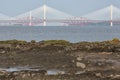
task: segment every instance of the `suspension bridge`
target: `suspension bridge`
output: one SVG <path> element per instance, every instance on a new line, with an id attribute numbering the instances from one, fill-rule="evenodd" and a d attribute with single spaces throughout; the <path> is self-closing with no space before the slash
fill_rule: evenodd
<path id="1" fill-rule="evenodd" d="M 111 5 L 107 7 L 93 12 L 82 16 L 81 17 L 77 17 L 66 13 L 50 7 L 46 5 L 42 5 L 44 6 L 38 8 L 25 13 L 14 17 L 10 17 L 2 14 L 0 14 L 0 26 L 11 26 L 15 25 L 30 26 L 41 26 L 54 25 L 52 24 L 57 25 L 55 24 L 59 25 L 74 26 L 85 25 L 104 24 L 112 26 L 115 25 L 120 25 L 120 9 L 112 5 Z"/>

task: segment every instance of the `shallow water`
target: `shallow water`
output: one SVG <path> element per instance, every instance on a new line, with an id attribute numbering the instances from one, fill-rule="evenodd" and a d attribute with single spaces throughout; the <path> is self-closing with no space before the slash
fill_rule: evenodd
<path id="1" fill-rule="evenodd" d="M 0 71 L 5 71 L 10 72 L 21 71 L 25 70 L 32 71 L 39 71 L 41 69 L 33 69 L 35 68 L 31 69 L 26 67 L 27 68 L 23 67 L 18 67 L 20 68 L 16 67 L 12 67 L 14 68 L 0 68 Z M 50 75 L 64 74 L 66 73 L 66 71 L 57 69 L 49 69 L 51 70 L 47 70 L 47 74 Z M 86 71 L 77 71 L 76 74 L 81 74 L 85 72 Z"/>
<path id="2" fill-rule="evenodd" d="M 41 26 L 30 26 L 32 27 L 26 26 L 6 26 L 0 27 L 0 40 L 10 40 L 14 39 L 21 40 L 25 40 L 29 41 L 34 40 L 38 41 L 45 40 L 54 40 L 58 39 L 67 40 L 72 42 L 87 41 L 101 41 L 108 40 L 118 37 L 116 38 L 120 38 L 120 26 L 112 26 L 114 27 L 106 26 L 90 26 L 86 25 L 88 26 L 49 26 L 45 27 Z"/>
<path id="3" fill-rule="evenodd" d="M 22 68 L 14 67 L 12 68 L 0 68 L 0 71 L 4 70 L 5 71 L 9 72 L 20 71 L 25 70 L 34 71 L 38 71 L 40 69 L 34 69 L 26 68 L 20 67 Z"/>
<path id="4" fill-rule="evenodd" d="M 10 72 L 21 71 L 25 70 L 32 71 L 39 71 L 41 69 L 36 69 L 32 68 L 33 69 L 29 68 L 26 67 L 27 68 L 23 67 L 14 67 L 10 68 L 0 68 L 0 71 L 5 71 Z M 47 70 L 47 74 L 50 75 L 55 75 L 59 73 L 60 73 L 64 74 L 65 72 L 66 71 L 55 69 L 50 69 L 52 70 Z"/>

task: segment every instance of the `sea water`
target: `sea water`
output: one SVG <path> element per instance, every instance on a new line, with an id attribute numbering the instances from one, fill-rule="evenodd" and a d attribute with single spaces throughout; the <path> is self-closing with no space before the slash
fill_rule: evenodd
<path id="1" fill-rule="evenodd" d="M 85 26 L 45 26 L 47 27 L 43 26 L 0 26 L 0 40 L 14 40 L 12 39 L 20 40 L 24 40 L 29 41 L 34 40 L 38 41 L 47 40 L 66 40 L 72 42 L 90 41 L 99 41 L 110 40 L 114 38 L 119 38 L 120 40 L 120 26 L 112 26 L 114 27 L 106 26 L 97 26 L 87 25 Z"/>

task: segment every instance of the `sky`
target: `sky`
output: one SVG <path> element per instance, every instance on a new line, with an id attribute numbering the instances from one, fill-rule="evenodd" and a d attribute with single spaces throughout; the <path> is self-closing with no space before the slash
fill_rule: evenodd
<path id="1" fill-rule="evenodd" d="M 43 4 L 47 4 L 46 5 L 59 10 L 74 16 L 81 16 L 97 10 L 111 5 L 111 4 L 119 8 L 120 8 L 120 0 L 0 0 L 0 13 L 13 17 L 21 14 L 26 12 L 37 8 L 42 6 Z"/>

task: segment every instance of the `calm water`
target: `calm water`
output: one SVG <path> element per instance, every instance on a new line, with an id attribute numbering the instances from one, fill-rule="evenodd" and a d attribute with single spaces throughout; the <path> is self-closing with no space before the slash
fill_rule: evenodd
<path id="1" fill-rule="evenodd" d="M 109 40 L 113 38 L 119 38 L 120 40 L 120 26 L 112 26 L 114 27 L 106 26 L 79 26 L 80 27 L 74 26 L 75 27 L 71 26 L 46 26 L 48 27 L 38 26 L 37 27 L 35 26 L 31 27 L 27 26 L 18 26 L 2 27 L 1 25 L 0 30 L 0 40 L 10 40 L 14 39 L 21 40 L 25 40 L 29 41 L 34 40 L 38 41 L 45 40 L 54 40 L 58 39 L 67 40 L 71 42 L 88 41 L 98 41 Z"/>

